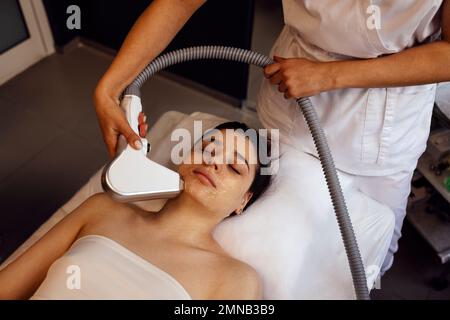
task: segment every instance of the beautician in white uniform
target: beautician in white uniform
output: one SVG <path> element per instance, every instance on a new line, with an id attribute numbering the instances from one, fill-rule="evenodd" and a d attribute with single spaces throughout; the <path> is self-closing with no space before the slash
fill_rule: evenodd
<path id="1" fill-rule="evenodd" d="M 340 170 L 353 175 L 355 183 L 362 192 L 392 208 L 396 217 L 396 226 L 390 249 L 383 267 L 383 272 L 391 266 L 401 232 L 412 173 L 426 145 L 435 94 L 435 82 L 450 81 L 450 5 L 448 0 L 385 0 L 381 1 L 357 0 L 283 0 L 285 26 L 271 50 L 271 55 L 278 55 L 277 62 L 265 68 L 265 76 L 270 79 L 263 82 L 259 96 L 258 113 L 263 124 L 269 128 L 279 128 L 282 140 L 294 147 L 313 154 L 315 150 L 308 130 L 294 100 L 285 98 L 310 96 L 326 133 L 337 166 Z M 129 126 L 118 105 L 118 99 L 125 88 L 147 64 L 162 52 L 186 22 L 206 0 L 155 0 L 137 21 L 112 64 L 97 86 L 94 97 L 98 118 L 109 153 L 114 156 L 119 134 L 124 134 L 133 146 L 139 139 Z M 141 125 L 139 134 L 144 135 L 148 125 Z"/>
<path id="2" fill-rule="evenodd" d="M 397 250 L 412 176 L 418 159 L 425 149 L 429 131 L 436 86 L 428 83 L 450 80 L 450 7 L 448 1 L 443 5 L 441 0 L 386 0 L 382 1 L 354 0 L 341 1 L 329 0 L 283 0 L 285 26 L 271 50 L 271 54 L 285 59 L 275 58 L 278 63 L 266 67 L 265 74 L 269 81 L 264 81 L 259 94 L 258 114 L 265 127 L 281 128 L 283 141 L 310 154 L 316 154 L 311 135 L 295 101 L 291 97 L 310 96 L 327 136 L 336 165 L 340 170 L 354 175 L 356 186 L 369 196 L 389 206 L 395 214 L 396 226 L 387 257 L 382 268 L 383 273 L 392 265 L 393 255 Z M 435 41 L 439 36 L 442 28 L 443 41 Z"/>

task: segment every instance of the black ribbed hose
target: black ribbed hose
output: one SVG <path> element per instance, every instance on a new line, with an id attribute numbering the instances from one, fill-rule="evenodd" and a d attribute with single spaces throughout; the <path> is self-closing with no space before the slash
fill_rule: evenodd
<path id="1" fill-rule="evenodd" d="M 319 157 L 326 180 L 347 256 L 353 281 L 356 297 L 358 300 L 366 300 L 370 299 L 364 268 L 360 253 L 339 180 L 332 156 L 324 133 L 316 113 L 309 98 L 298 98 L 297 103 L 301 110 L 311 132 Z M 130 94 L 140 96 L 140 88 L 148 79 L 159 71 L 175 64 L 187 61 L 205 59 L 215 59 L 236 61 L 255 65 L 262 68 L 275 62 L 264 55 L 244 49 L 220 46 L 198 46 L 172 51 L 158 57 L 149 64 L 126 89 L 124 94 Z"/>

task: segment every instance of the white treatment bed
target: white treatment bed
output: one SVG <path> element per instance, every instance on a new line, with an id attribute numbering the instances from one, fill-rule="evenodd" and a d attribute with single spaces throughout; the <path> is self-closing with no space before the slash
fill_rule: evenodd
<path id="1" fill-rule="evenodd" d="M 282 144 L 281 152 L 287 155 L 281 157 L 279 170 L 267 192 L 242 215 L 228 219 L 219 226 L 215 233 L 216 239 L 231 255 L 253 266 L 259 273 L 263 281 L 265 299 L 354 299 L 355 297 L 346 256 L 319 161 L 315 158 Z M 368 277 L 369 287 L 371 287 L 378 275 L 390 242 L 394 226 L 394 215 L 390 209 L 363 194 L 352 186 L 352 177 L 340 171 L 339 175 Z M 177 168 L 170 162 L 170 151 L 175 142 L 170 141 L 171 131 L 176 128 L 186 128 L 193 131 L 193 120 L 203 120 L 203 131 L 227 120 L 213 115 L 198 112 L 188 115 L 174 111 L 169 111 L 162 115 L 149 132 L 147 137 L 153 147 L 149 158 L 174 170 Z M 101 169 L 65 204 L 58 210 L 25 242 L 18 248 L 0 268 L 4 267 L 28 248 L 41 237 L 54 225 L 91 195 L 102 191 L 100 180 Z M 155 200 L 138 203 L 142 207 L 152 211 L 158 211 L 164 204 L 165 200 Z"/>

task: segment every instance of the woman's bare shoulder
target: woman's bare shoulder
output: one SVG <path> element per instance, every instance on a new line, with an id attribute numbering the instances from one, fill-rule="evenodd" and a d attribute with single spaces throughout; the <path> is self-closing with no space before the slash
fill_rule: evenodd
<path id="1" fill-rule="evenodd" d="M 98 217 L 102 215 L 108 213 L 106 212 L 113 213 L 120 209 L 125 210 L 125 205 L 114 200 L 104 193 L 98 193 L 93 195 L 88 198 L 81 204 L 79 208 L 81 208 L 82 212 L 93 217 Z"/>
<path id="2" fill-rule="evenodd" d="M 105 193 L 101 192 L 102 193 L 97 193 L 92 195 L 86 199 L 83 203 L 83 205 L 93 206 L 104 205 L 112 205 L 117 201 L 115 201 L 109 196 Z"/>
<path id="3" fill-rule="evenodd" d="M 90 229 L 99 225 L 104 224 L 104 222 L 112 223 L 116 223 L 120 220 L 128 219 L 134 215 L 135 211 L 132 207 L 126 204 L 118 202 L 113 199 L 105 193 L 98 193 L 86 199 L 84 203 L 80 206 L 81 210 L 80 214 L 86 215 L 86 222 L 82 233 L 86 233 Z M 90 230 L 91 233 L 94 230 Z"/>
<path id="4" fill-rule="evenodd" d="M 221 279 L 219 291 L 222 299 L 253 300 L 262 299 L 262 281 L 257 271 L 251 266 L 239 260 L 229 257 L 223 261 L 222 268 L 220 268 L 221 275 Z"/>

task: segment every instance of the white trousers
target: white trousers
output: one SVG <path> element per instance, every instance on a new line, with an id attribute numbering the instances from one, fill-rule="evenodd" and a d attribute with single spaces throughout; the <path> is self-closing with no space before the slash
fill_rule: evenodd
<path id="1" fill-rule="evenodd" d="M 398 249 L 398 242 L 401 237 L 401 231 L 404 219 L 406 215 L 406 208 L 408 199 L 411 189 L 411 183 L 413 172 L 407 171 L 402 171 L 395 174 L 384 176 L 354 176 L 355 187 L 365 194 L 390 208 L 393 212 L 395 216 L 395 227 L 387 255 L 382 266 L 381 271 L 382 274 L 386 272 L 393 264 L 394 256 Z"/>

